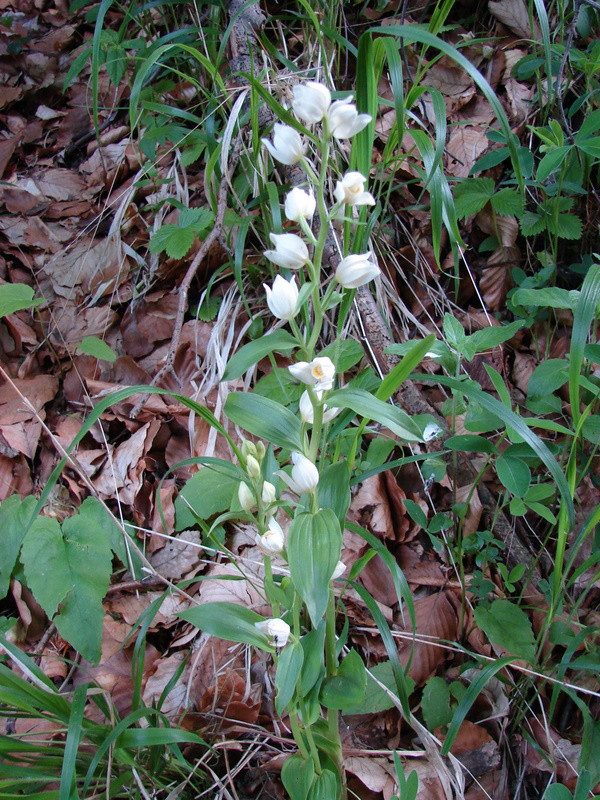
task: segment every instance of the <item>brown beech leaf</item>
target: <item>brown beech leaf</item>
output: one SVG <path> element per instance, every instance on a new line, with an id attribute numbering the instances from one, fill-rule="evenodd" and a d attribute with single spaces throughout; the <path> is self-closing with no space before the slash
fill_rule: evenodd
<path id="1" fill-rule="evenodd" d="M 51 375 L 40 375 L 34 377 L 21 379 L 15 379 L 11 384 L 7 381 L 0 386 L 0 432 L 4 437 L 9 446 L 31 459 L 34 458 L 41 432 L 41 423 L 35 418 L 45 419 L 44 406 L 53 399 L 58 388 L 58 377 Z"/>
<path id="2" fill-rule="evenodd" d="M 409 676 L 414 679 L 417 685 L 422 685 L 430 676 L 434 674 L 439 666 L 446 659 L 446 651 L 434 643 L 439 639 L 454 641 L 458 628 L 458 620 L 454 606 L 450 600 L 447 592 L 441 591 L 415 601 L 416 632 L 419 637 L 423 637 L 423 641 L 415 640 L 413 648 L 410 637 L 400 639 L 398 647 L 400 660 L 403 665 L 407 665 L 412 652 L 412 659 L 408 672 Z M 403 627 L 406 632 L 410 633 L 410 622 L 406 611 L 407 623 Z"/>
<path id="3" fill-rule="evenodd" d="M 351 519 L 381 538 L 403 541 L 411 525 L 403 502 L 406 496 L 391 473 L 385 472 L 371 477 L 363 482 L 358 492 L 353 499 L 350 510 Z"/>
<path id="4" fill-rule="evenodd" d="M 165 689 L 185 660 L 186 654 L 182 652 L 176 652 L 169 656 L 157 659 L 153 664 L 152 669 L 148 671 L 144 689 L 142 695 L 145 704 L 150 707 L 157 703 Z M 188 663 L 170 690 L 161 707 L 161 711 L 170 719 L 174 719 L 185 709 L 185 705 L 190 668 Z"/>
<path id="5" fill-rule="evenodd" d="M 94 481 L 94 485 L 99 495 L 106 497 L 112 497 L 117 493 L 122 502 L 132 506 L 142 483 L 143 473 L 146 466 L 145 457 L 161 424 L 159 420 L 155 419 L 143 426 L 115 449 L 111 458 L 102 471 Z"/>
<path id="6" fill-rule="evenodd" d="M 491 0 L 488 4 L 489 10 L 497 19 L 509 28 L 512 32 L 525 39 L 537 41 L 541 41 L 541 33 L 538 25 L 534 22 L 534 29 L 532 32 L 528 8 L 524 0 Z"/>
<path id="7" fill-rule="evenodd" d="M 112 595 L 106 599 L 105 606 L 108 611 L 117 616 L 131 626 L 135 624 L 143 612 L 161 596 L 163 601 L 152 619 L 149 630 L 153 632 L 162 627 L 167 627 L 178 623 L 177 614 L 189 607 L 190 601 L 181 594 L 170 594 L 164 597 L 162 592 L 142 592 L 144 593 L 132 594 Z"/>
<path id="8" fill-rule="evenodd" d="M 200 556 L 202 556 L 201 537 L 198 531 L 189 530 L 181 532 L 175 536 L 163 541 L 165 543 L 163 547 L 152 555 L 150 559 L 152 565 L 159 575 L 170 580 L 176 580 L 191 576 L 197 572 L 201 564 Z"/>
<path id="9" fill-rule="evenodd" d="M 488 128 L 480 125 L 458 125 L 449 137 L 446 149 L 448 155 L 446 159 L 446 168 L 449 174 L 458 177 L 467 177 L 473 165 L 489 146 L 490 142 L 486 135 Z"/>
<path id="10" fill-rule="evenodd" d="M 344 765 L 347 771 L 354 775 L 370 790 L 377 793 L 383 792 L 384 796 L 392 793 L 395 786 L 395 781 L 392 776 L 394 773 L 394 768 L 387 759 L 378 758 L 354 757 L 348 757 L 344 759 Z"/>
<path id="11" fill-rule="evenodd" d="M 526 394 L 529 380 L 537 365 L 537 360 L 531 353 L 516 352 L 511 377 L 516 387 Z"/>

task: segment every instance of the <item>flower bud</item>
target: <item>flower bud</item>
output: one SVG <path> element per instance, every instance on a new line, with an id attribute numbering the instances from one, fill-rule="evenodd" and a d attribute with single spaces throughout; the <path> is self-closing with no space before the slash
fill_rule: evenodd
<path id="1" fill-rule="evenodd" d="M 267 297 L 267 304 L 272 314 L 277 318 L 283 320 L 291 320 L 297 313 L 296 308 L 299 292 L 294 275 L 288 282 L 282 276 L 277 275 L 274 281 L 272 288 L 265 284 L 263 284 Z"/>
<path id="2" fill-rule="evenodd" d="M 251 512 L 257 509 L 256 499 L 251 489 L 243 480 L 238 487 L 238 497 L 240 504 L 244 511 Z"/>
<path id="3" fill-rule="evenodd" d="M 305 149 L 301 136 L 294 128 L 277 122 L 274 126 L 273 139 L 272 143 L 266 139 L 261 140 L 274 159 L 286 165 L 290 166 L 299 162 L 304 155 Z"/>
<path id="4" fill-rule="evenodd" d="M 318 82 L 308 81 L 308 82 L 294 86 L 293 91 L 294 97 L 292 107 L 297 116 L 308 124 L 320 122 L 323 118 L 331 105 L 331 95 L 329 89 L 324 85 Z"/>
<path id="5" fill-rule="evenodd" d="M 271 641 L 270 643 L 277 648 L 283 648 L 288 642 L 290 634 L 290 626 L 279 618 L 273 618 L 263 621 L 254 623 L 255 627 L 261 632 L 267 635 Z"/>
<path id="6" fill-rule="evenodd" d="M 314 408 L 310 397 L 308 391 L 304 391 L 300 398 L 299 405 L 299 410 L 302 421 L 309 424 L 314 424 Z M 325 403 L 323 406 L 323 422 L 326 423 L 330 421 L 342 411 L 342 407 L 335 407 L 329 408 Z M 316 391 L 317 398 L 320 400 L 323 393 L 322 391 Z"/>
<path id="7" fill-rule="evenodd" d="M 299 362 L 288 367 L 288 369 L 292 376 L 307 385 L 314 386 L 316 390 L 328 390 L 332 388 L 336 373 L 334 363 L 327 357 L 316 357 L 310 362 Z"/>
<path id="8" fill-rule="evenodd" d="M 272 505 L 276 500 L 276 489 L 274 485 L 268 481 L 264 481 L 262 488 L 262 492 L 261 497 L 262 503 L 266 505 Z"/>
<path id="9" fill-rule="evenodd" d="M 367 283 L 380 274 L 380 270 L 377 265 L 369 260 L 370 252 L 363 255 L 349 255 L 340 262 L 337 268 L 335 275 L 336 280 L 345 288 L 350 288 L 355 289 Z"/>
<path id="10" fill-rule="evenodd" d="M 332 575 L 331 580 L 334 580 L 342 576 L 346 569 L 346 565 L 342 561 L 338 561 Z"/>
<path id="11" fill-rule="evenodd" d="M 342 202 L 348 205 L 354 206 L 369 205 L 375 205 L 375 200 L 371 194 L 365 190 L 365 183 L 367 179 L 360 173 L 352 171 L 346 173 L 341 180 L 337 182 L 334 192 L 334 196 L 337 202 Z"/>
<path id="12" fill-rule="evenodd" d="M 265 446 L 263 442 L 259 440 L 255 445 L 256 449 L 256 456 L 259 461 L 263 461 L 266 451 L 266 450 Z"/>
<path id="13" fill-rule="evenodd" d="M 303 455 L 299 453 L 292 453 L 291 457 L 294 465 L 292 469 L 291 478 L 293 484 L 292 487 L 297 494 L 310 493 L 316 489 L 319 481 L 319 475 L 317 467 L 307 458 Z"/>
<path id="14" fill-rule="evenodd" d="M 241 452 L 244 457 L 251 455 L 255 457 L 257 456 L 257 450 L 256 446 L 252 441 L 248 440 L 243 440 L 241 447 Z"/>
<path id="15" fill-rule="evenodd" d="M 282 268 L 295 269 L 299 269 L 305 265 L 309 259 L 309 253 L 306 243 L 297 235 L 292 233 L 278 234 L 271 233 L 270 238 L 275 246 L 275 250 L 268 250 L 263 254 L 271 261 Z"/>
<path id="16" fill-rule="evenodd" d="M 270 517 L 267 523 L 268 529 L 263 535 L 256 534 L 255 542 L 261 551 L 267 555 L 275 555 L 281 552 L 285 545 L 285 539 L 283 531 L 281 527 L 274 517 Z"/>
<path id="17" fill-rule="evenodd" d="M 247 475 L 251 478 L 258 478 L 261 474 L 260 464 L 254 456 L 248 455 L 246 458 L 246 462 L 245 467 Z"/>
<path id="18" fill-rule="evenodd" d="M 367 114 L 358 114 L 356 107 L 352 102 L 353 97 L 349 96 L 348 98 L 336 101 L 332 103 L 327 113 L 329 129 L 332 135 L 337 139 L 350 138 L 367 126 L 371 120 L 371 116 Z"/>
<path id="19" fill-rule="evenodd" d="M 287 195 L 285 201 L 284 209 L 286 217 L 289 221 L 299 222 L 301 218 L 309 219 L 313 216 L 316 209 L 316 200 L 313 194 L 305 191 L 295 186 Z"/>

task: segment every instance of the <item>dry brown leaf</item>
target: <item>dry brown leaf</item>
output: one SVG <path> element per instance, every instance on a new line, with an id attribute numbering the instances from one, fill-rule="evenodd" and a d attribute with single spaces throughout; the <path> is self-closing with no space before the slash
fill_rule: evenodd
<path id="1" fill-rule="evenodd" d="M 201 537 L 198 531 L 189 530 L 181 532 L 175 536 L 166 540 L 164 546 L 150 557 L 150 561 L 153 567 L 159 575 L 170 580 L 178 580 L 189 577 L 196 573 L 201 565 L 201 557 L 203 553 L 201 545 Z"/>
<path id="2" fill-rule="evenodd" d="M 207 577 L 202 582 L 199 588 L 197 598 L 200 604 L 212 602 L 228 602 L 237 603 L 260 613 L 267 608 L 263 599 L 254 584 L 260 584 L 262 581 L 257 574 L 251 574 L 248 563 L 244 565 L 244 573 L 253 580 L 240 579 L 241 575 L 238 569 L 231 563 L 212 565 Z"/>
<path id="3" fill-rule="evenodd" d="M 460 503 L 464 503 L 468 502 L 468 509 L 465 517 L 463 521 L 463 536 L 465 537 L 477 531 L 482 516 L 483 508 L 477 489 L 471 484 L 456 488 L 456 502 Z"/>
<path id="4" fill-rule="evenodd" d="M 380 758 L 350 757 L 344 758 L 344 766 L 346 770 L 354 775 L 370 790 L 377 793 L 383 792 L 384 795 L 392 793 L 396 785 L 393 776 L 394 768 L 387 759 Z"/>
<path id="5" fill-rule="evenodd" d="M 127 276 L 128 270 L 126 260 L 122 253 L 121 242 L 115 237 L 100 240 L 94 244 L 88 240 L 81 241 L 68 250 L 59 253 L 44 266 L 44 270 L 56 295 L 67 298 L 71 304 L 83 300 L 89 303 L 91 298 L 96 300 L 112 292 Z"/>
<path id="6" fill-rule="evenodd" d="M 381 538 L 403 541 L 411 526 L 403 501 L 406 496 L 391 473 L 385 472 L 371 477 L 364 481 L 352 501 L 350 509 L 350 518 Z M 413 535 L 417 533 L 416 528 Z"/>
<path id="7" fill-rule="evenodd" d="M 106 601 L 105 606 L 109 612 L 119 616 L 130 626 L 134 625 L 150 605 L 163 596 L 163 602 L 153 618 L 149 630 L 154 632 L 159 628 L 173 625 L 178 623 L 177 614 L 189 607 L 190 601 L 180 594 L 170 594 L 164 597 L 162 592 L 146 592 L 135 594 L 111 595 Z"/>
<path id="8" fill-rule="evenodd" d="M 491 0 L 488 4 L 489 10 L 495 17 L 517 35 L 525 39 L 537 41 L 541 41 L 541 33 L 538 25 L 534 21 L 534 29 L 532 32 L 530 21 L 529 10 L 524 0 Z"/>
<path id="9" fill-rule="evenodd" d="M 34 458 L 41 432 L 41 423 L 37 420 L 36 416 L 43 420 L 45 417 L 44 406 L 55 397 L 58 387 L 58 378 L 51 375 L 39 375 L 31 378 L 15 379 L 12 383 L 6 382 L 0 386 L 0 431 L 10 446 L 31 459 Z"/>
<path id="10" fill-rule="evenodd" d="M 458 125 L 449 137 L 446 149 L 446 168 L 448 173 L 456 177 L 467 177 L 473 165 L 482 154 L 486 151 L 490 144 L 486 134 L 488 129 L 480 125 L 473 126 L 467 125 Z"/>
<path id="11" fill-rule="evenodd" d="M 488 205 L 482 211 L 477 214 L 476 219 L 477 225 L 486 233 L 491 236 L 495 236 L 499 240 L 501 245 L 506 248 L 511 248 L 515 245 L 519 231 L 517 219 L 512 216 L 503 216 L 495 214 Z"/>
<path id="12" fill-rule="evenodd" d="M 529 380 L 537 365 L 537 360 L 531 353 L 517 352 L 515 354 L 513 367 L 511 376 L 515 386 L 526 395 Z"/>
<path id="13" fill-rule="evenodd" d="M 157 704 L 164 690 L 185 661 L 186 656 L 185 652 L 177 652 L 167 657 L 163 657 L 155 661 L 153 667 L 148 673 L 142 696 L 146 706 L 151 707 Z M 161 707 L 161 711 L 171 720 L 181 714 L 185 710 L 185 705 L 190 666 L 188 662 L 170 690 Z"/>
<path id="14" fill-rule="evenodd" d="M 53 317 L 50 332 L 50 336 L 55 347 L 73 350 L 79 345 L 85 336 L 95 336 L 104 340 L 107 332 L 118 323 L 119 316 L 117 312 L 111 309 L 109 305 L 86 308 L 77 313 L 73 313 L 73 303 L 62 300 L 53 304 Z"/>
<path id="15" fill-rule="evenodd" d="M 417 685 L 422 685 L 428 678 L 434 674 L 439 666 L 446 659 L 446 651 L 434 643 L 439 640 L 445 640 L 454 641 L 457 635 L 458 623 L 456 612 L 447 592 L 442 591 L 416 600 L 414 604 L 416 621 L 416 633 L 426 641 L 414 641 L 414 649 L 410 638 L 399 640 L 398 648 L 400 661 L 403 665 L 407 665 L 412 652 L 412 659 L 408 672 Z M 403 630 L 410 632 L 410 624 L 408 620 Z M 406 610 L 404 615 L 408 617 Z"/>
<path id="16" fill-rule="evenodd" d="M 510 121 L 517 125 L 524 123 L 533 112 L 533 106 L 534 92 L 533 88 L 519 82 L 515 79 L 511 77 L 505 81 L 506 94 L 510 104 Z"/>
<path id="17" fill-rule="evenodd" d="M 3 454 L 0 454 L 0 502 L 13 494 L 18 494 L 22 497 L 29 496 L 33 491 L 33 483 L 29 467 L 24 456 L 20 454 L 16 459 Z"/>

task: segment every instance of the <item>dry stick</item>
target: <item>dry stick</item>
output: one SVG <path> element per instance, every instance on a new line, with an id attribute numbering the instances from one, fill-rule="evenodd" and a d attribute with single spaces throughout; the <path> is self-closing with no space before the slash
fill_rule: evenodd
<path id="1" fill-rule="evenodd" d="M 179 289 L 179 299 L 174 328 L 168 352 L 163 365 L 151 381 L 151 386 L 156 386 L 169 371 L 180 384 L 179 379 L 174 370 L 173 366 L 175 354 L 180 343 L 182 329 L 187 308 L 189 288 L 201 264 L 207 255 L 211 247 L 219 238 L 222 232 L 227 205 L 227 192 L 231 177 L 239 159 L 242 142 L 242 136 L 240 132 L 235 140 L 230 159 L 228 171 L 222 176 L 219 187 L 217 202 L 217 208 L 214 226 L 202 244 L 187 270 Z M 130 418 L 135 419 L 149 397 L 144 395 L 133 407 L 130 413 Z"/>

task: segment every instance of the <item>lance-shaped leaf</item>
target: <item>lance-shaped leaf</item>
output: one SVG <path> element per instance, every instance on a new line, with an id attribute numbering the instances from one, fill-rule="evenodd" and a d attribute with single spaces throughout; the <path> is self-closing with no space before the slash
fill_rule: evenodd
<path id="1" fill-rule="evenodd" d="M 411 417 L 399 408 L 379 400 L 364 390 L 350 388 L 338 390 L 327 396 L 327 406 L 349 408 L 366 419 L 378 421 L 401 438 L 408 442 L 422 441 L 422 434 L 418 426 Z"/>
<path id="2" fill-rule="evenodd" d="M 193 607 L 176 615 L 202 630 L 224 640 L 243 643 L 252 645 L 273 653 L 273 648 L 269 645 L 266 635 L 262 633 L 255 627 L 255 623 L 264 621 L 264 617 L 248 608 L 231 602 L 213 602 Z"/>
<path id="3" fill-rule="evenodd" d="M 282 448 L 297 451 L 302 450 L 301 425 L 299 418 L 278 402 L 262 396 L 250 393 L 235 392 L 228 395 L 224 410 L 230 420 L 252 434 Z"/>
<path id="4" fill-rule="evenodd" d="M 328 600 L 330 580 L 341 553 L 342 535 L 340 524 L 333 510 L 326 507 L 315 514 L 302 513 L 293 520 L 288 533 L 288 561 L 292 580 L 297 591 L 305 603 L 314 627 L 318 626 L 320 620 L 324 615 Z"/>
<path id="5" fill-rule="evenodd" d="M 241 376 L 252 366 L 269 354 L 275 352 L 288 353 L 298 346 L 298 342 L 290 333 L 283 329 L 278 329 L 277 331 L 250 342 L 242 347 L 229 361 L 223 374 L 222 381 L 229 381 Z"/>

